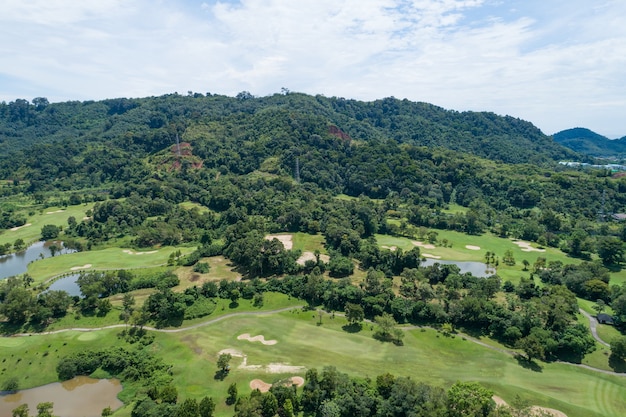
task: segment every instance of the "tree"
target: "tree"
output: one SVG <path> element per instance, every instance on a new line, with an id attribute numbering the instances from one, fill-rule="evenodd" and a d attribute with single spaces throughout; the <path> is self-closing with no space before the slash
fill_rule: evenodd
<path id="1" fill-rule="evenodd" d="M 512 250 L 508 249 L 509 250 L 506 250 L 502 259 L 504 263 L 505 264 L 509 266 L 514 266 L 516 263 Z"/>
<path id="2" fill-rule="evenodd" d="M 487 417 L 495 407 L 495 403 L 492 399 L 493 392 L 474 382 L 456 382 L 448 391 L 449 417 L 464 417 L 468 416 L 477 417 Z"/>
<path id="3" fill-rule="evenodd" d="M 199 409 L 197 401 L 194 399 L 188 398 L 183 401 L 178 407 L 176 411 L 176 417 L 197 417 L 199 413 Z"/>
<path id="4" fill-rule="evenodd" d="M 236 383 L 231 383 L 228 388 L 228 396 L 226 399 L 226 404 L 229 405 L 233 405 L 237 401 L 238 393 L 237 387 Z"/>
<path id="5" fill-rule="evenodd" d="M 29 408 L 27 404 L 21 404 L 21 405 L 12 410 L 12 417 L 29 417 Z"/>
<path id="6" fill-rule="evenodd" d="M 113 413 L 113 411 L 109 405 L 108 407 L 104 408 L 101 413 L 101 417 L 108 417 L 112 415 Z"/>
<path id="7" fill-rule="evenodd" d="M 60 232 L 59 226 L 48 224 L 48 225 L 44 225 L 41 230 L 42 241 L 43 240 L 49 240 L 56 239 Z"/>
<path id="8" fill-rule="evenodd" d="M 347 302 L 344 308 L 346 318 L 351 325 L 361 323 L 364 319 L 364 311 L 362 306 L 358 304 L 351 303 Z"/>
<path id="9" fill-rule="evenodd" d="M 11 377 L 6 380 L 2 385 L 2 386 L 1 390 L 10 392 L 14 392 L 18 390 L 19 386 L 19 383 L 17 378 L 15 377 Z"/>
<path id="10" fill-rule="evenodd" d="M 278 409 L 278 402 L 274 394 L 270 391 L 263 395 L 261 402 L 261 413 L 262 417 L 273 417 L 277 413 Z"/>
<path id="11" fill-rule="evenodd" d="M 527 357 L 527 360 L 530 362 L 535 358 L 543 359 L 545 355 L 544 347 L 541 341 L 538 337 L 533 334 L 531 334 L 519 340 L 517 346 L 518 348 L 523 350 Z"/>
<path id="12" fill-rule="evenodd" d="M 203 397 L 199 404 L 198 409 L 199 417 L 213 417 L 213 412 L 214 414 L 216 404 L 215 403 L 213 399 L 213 398 L 204 396 L 206 397 Z"/>
<path id="13" fill-rule="evenodd" d="M 13 247 L 14 251 L 18 252 L 24 249 L 25 249 L 25 243 L 23 239 L 21 238 L 17 238 L 19 239 L 16 239 L 13 245 Z"/>
<path id="14" fill-rule="evenodd" d="M 615 358 L 622 361 L 626 360 L 626 336 L 617 336 L 611 340 L 610 344 L 611 348 L 611 355 Z"/>
<path id="15" fill-rule="evenodd" d="M 396 344 L 401 344 L 404 334 L 401 329 L 397 329 L 394 327 L 398 324 L 393 317 L 393 316 L 388 313 L 384 312 L 381 316 L 376 316 L 374 320 L 378 327 L 374 333 L 374 337 L 380 340 L 385 341 L 391 341 Z"/>
<path id="16" fill-rule="evenodd" d="M 598 254 L 602 261 L 606 265 L 611 265 L 618 264 L 622 262 L 624 257 L 624 246 L 623 242 L 619 239 L 615 237 L 611 236 L 601 237 L 598 243 Z"/>
<path id="17" fill-rule="evenodd" d="M 178 394 L 176 387 L 170 384 L 167 384 L 160 392 L 160 396 L 162 403 L 176 404 L 177 400 Z"/>
<path id="18" fill-rule="evenodd" d="M 37 417 L 54 417 L 52 414 L 53 407 L 53 403 L 51 402 L 44 402 L 37 404 L 37 411 L 38 409 Z"/>
<path id="19" fill-rule="evenodd" d="M 596 314 L 601 314 L 606 308 L 606 304 L 603 299 L 598 299 L 594 305 L 592 307 L 593 310 L 596 311 Z"/>
<path id="20" fill-rule="evenodd" d="M 220 354 L 217 361 L 217 365 L 220 371 L 225 373 L 229 371 L 230 367 L 230 362 L 233 356 L 229 353 L 223 353 L 221 354 Z"/>

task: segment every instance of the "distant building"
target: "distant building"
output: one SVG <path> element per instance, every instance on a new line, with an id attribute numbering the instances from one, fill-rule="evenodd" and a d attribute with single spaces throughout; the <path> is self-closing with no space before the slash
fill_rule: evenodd
<path id="1" fill-rule="evenodd" d="M 613 220 L 620 221 L 626 221 L 626 213 L 614 213 L 616 214 L 612 214 L 611 217 Z"/>
<path id="2" fill-rule="evenodd" d="M 613 317 L 607 314 L 601 313 L 596 316 L 599 323 L 602 324 L 609 324 L 613 325 L 614 323 Z"/>

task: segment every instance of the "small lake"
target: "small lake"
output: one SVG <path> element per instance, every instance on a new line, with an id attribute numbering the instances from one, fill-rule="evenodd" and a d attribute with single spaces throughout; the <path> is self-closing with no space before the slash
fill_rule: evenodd
<path id="1" fill-rule="evenodd" d="M 4 279 L 13 276 L 27 272 L 27 267 L 30 262 L 50 257 L 52 256 L 49 246 L 54 242 L 49 242 L 39 241 L 29 246 L 26 250 L 16 253 L 8 255 L 0 256 L 0 279 Z M 56 251 L 55 256 L 75 252 L 73 249 L 62 248 L 62 250 Z M 57 246 L 62 245 L 58 242 L 56 242 Z"/>
<path id="2" fill-rule="evenodd" d="M 427 258 L 419 265 L 423 267 L 431 266 L 437 263 L 442 264 L 452 264 L 458 266 L 461 274 L 469 272 L 475 277 L 484 278 L 494 275 L 496 271 L 494 267 L 487 267 L 486 263 L 476 262 L 467 262 L 444 260 L 429 258 Z"/>
<path id="3" fill-rule="evenodd" d="M 30 416 L 37 413 L 37 404 L 43 402 L 54 402 L 53 415 L 60 417 L 100 417 L 103 409 L 110 406 L 113 411 L 124 404 L 116 397 L 123 388 L 118 380 L 96 379 L 80 376 L 61 383 L 54 383 L 30 389 L 19 391 L 13 394 L 0 394 L 0 416 L 10 416 L 13 409 L 25 403 L 29 406 Z"/>
<path id="4" fill-rule="evenodd" d="M 48 289 L 49 291 L 58 290 L 66 291 L 70 296 L 82 296 L 80 289 L 76 281 L 80 276 L 80 274 L 73 274 L 58 279 L 53 282 Z"/>

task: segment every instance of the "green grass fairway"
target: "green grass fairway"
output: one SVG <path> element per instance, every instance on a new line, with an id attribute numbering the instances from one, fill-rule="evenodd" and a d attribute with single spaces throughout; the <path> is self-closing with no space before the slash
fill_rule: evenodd
<path id="1" fill-rule="evenodd" d="M 155 250 L 148 250 L 138 251 L 116 247 L 99 250 L 80 252 L 52 257 L 29 264 L 28 273 L 34 278 L 36 283 L 40 283 L 59 274 L 78 272 L 82 270 L 101 270 L 138 268 L 151 267 L 166 264 L 171 253 L 180 250 L 183 255 L 192 252 L 194 248 L 184 247 L 166 247 Z"/>
<path id="2" fill-rule="evenodd" d="M 543 251 L 525 251 L 511 239 L 501 238 L 489 233 L 475 236 L 453 231 L 433 229 L 438 234 L 435 248 L 430 249 L 419 246 L 420 252 L 436 256 L 440 256 L 442 260 L 465 261 L 471 261 L 484 262 L 486 251 L 494 252 L 500 261 L 497 271 L 499 276 L 504 280 L 509 280 L 515 283 L 519 282 L 521 276 L 529 277 L 530 271 L 523 271 L 522 261 L 527 260 L 530 264 L 530 269 L 538 257 L 544 257 L 548 261 L 560 261 L 566 264 L 579 264 L 582 260 L 570 257 L 558 249 L 549 247 L 538 248 L 537 244 L 531 243 L 532 247 Z M 405 251 L 415 247 L 411 240 L 419 241 L 419 239 L 413 239 L 384 235 L 376 235 L 377 242 L 380 246 L 401 248 Z M 514 266 L 505 265 L 502 261 L 504 254 L 507 250 L 511 250 L 516 263 Z M 626 280 L 626 271 L 611 274 L 612 279 L 611 283 L 619 283 Z M 446 238 L 450 247 L 443 247 L 441 242 Z M 477 250 L 468 249 L 467 246 L 481 248 Z M 424 240 L 422 243 L 427 244 Z"/>
<path id="3" fill-rule="evenodd" d="M 373 378 L 386 371 L 445 388 L 457 381 L 479 381 L 510 402 L 518 395 L 532 403 L 561 410 L 571 417 L 620 417 L 626 414 L 626 404 L 623 400 L 626 378 L 604 374 L 565 364 L 541 364 L 541 372 L 525 369 L 511 356 L 481 346 L 460 337 L 444 337 L 434 330 L 408 330 L 402 347 L 372 339 L 369 323 L 360 333 L 352 334 L 340 330 L 346 319 L 324 314 L 321 327 L 316 325 L 318 318 L 316 312 L 296 310 L 261 317 L 245 316 L 229 318 L 207 326 L 178 333 L 157 333 L 151 350 L 173 366 L 173 377 L 179 392 L 179 400 L 190 397 L 200 398 L 206 395 L 221 399 L 226 397 L 228 384 L 236 382 L 240 395 L 250 393 L 249 382 L 256 377 L 270 383 L 295 375 L 304 376 L 304 369 L 273 373 L 250 366 L 276 364 L 321 369 L 328 364 L 352 375 Z M 63 355 L 80 350 L 114 345 L 118 343 L 115 329 L 92 333 L 68 332 L 55 335 L 0 339 L 5 365 L 0 378 L 18 376 L 21 386 L 35 386 L 56 380 L 55 366 L 62 349 Z M 218 353 L 225 348 L 241 352 L 245 357 L 233 357 L 231 372 L 224 381 L 214 380 Z M 243 333 L 264 336 L 266 340 L 277 340 L 276 344 L 269 346 L 236 338 Z M 233 409 L 218 400 L 217 416 L 232 415 Z M 130 416 L 130 407 L 118 411 L 117 416 Z M 30 373 L 31 366 L 38 366 L 37 374 Z M 239 367 L 245 362 L 247 369 Z"/>
<path id="4" fill-rule="evenodd" d="M 57 207 L 49 207 L 45 209 L 39 210 L 32 216 L 27 216 L 27 223 L 31 226 L 24 226 L 14 231 L 10 230 L 5 230 L 0 233 L 0 244 L 10 243 L 13 244 L 17 238 L 21 238 L 27 243 L 39 240 L 41 237 L 41 230 L 44 225 L 50 224 L 67 227 L 67 219 L 71 216 L 75 217 L 76 221 L 79 222 L 85 217 L 86 211 L 93 208 L 94 203 L 90 203 L 73 206 L 69 206 L 65 208 Z"/>

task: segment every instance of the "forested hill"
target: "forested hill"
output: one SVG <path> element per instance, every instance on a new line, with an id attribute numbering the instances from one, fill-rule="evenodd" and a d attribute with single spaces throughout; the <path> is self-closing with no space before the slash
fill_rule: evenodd
<path id="1" fill-rule="evenodd" d="M 577 152 L 591 156 L 602 157 L 612 156 L 615 157 L 626 156 L 626 137 L 619 139 L 612 140 L 604 136 L 598 134 L 588 129 L 579 127 L 559 132 L 553 135 L 555 141 Z"/>
<path id="2" fill-rule="evenodd" d="M 547 163 L 563 159 L 580 159 L 575 153 L 555 142 L 530 123 L 510 116 L 503 117 L 492 113 L 451 111 L 429 104 L 389 98 L 368 102 L 291 93 L 258 98 L 244 92 L 235 97 L 195 94 L 181 95 L 177 94 L 137 99 L 122 98 L 99 101 L 50 103 L 44 98 L 33 99 L 32 103 L 22 99 L 0 104 L 0 156 L 46 143 L 64 141 L 68 148 L 63 152 L 68 158 L 88 143 L 115 142 L 116 146 L 128 150 L 129 139 L 146 153 L 159 151 L 174 143 L 175 132 L 183 133 L 186 127 L 201 123 L 224 126 L 229 124 L 253 126 L 261 121 L 266 132 L 277 128 L 277 124 L 307 119 L 309 134 L 325 134 L 331 125 L 346 138 L 366 142 L 391 140 L 412 145 L 446 148 L 508 163 Z M 242 132 L 252 140 L 261 139 L 263 131 Z"/>

